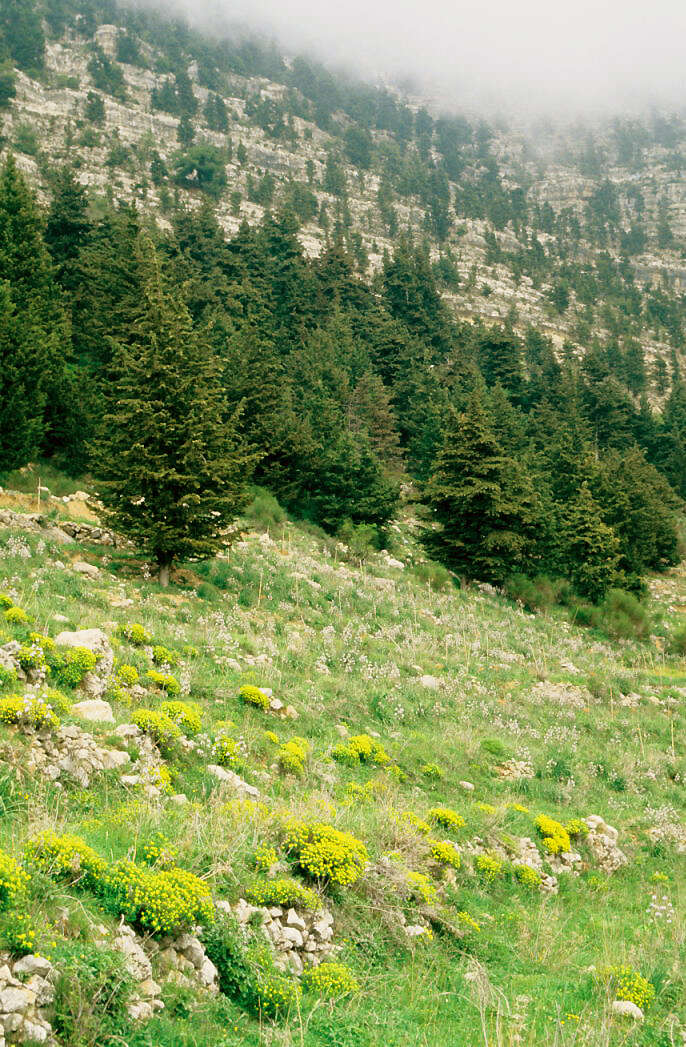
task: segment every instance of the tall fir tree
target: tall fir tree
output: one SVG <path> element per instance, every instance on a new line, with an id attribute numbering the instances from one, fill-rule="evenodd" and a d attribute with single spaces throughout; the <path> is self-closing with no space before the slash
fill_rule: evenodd
<path id="1" fill-rule="evenodd" d="M 620 556 L 620 542 L 614 530 L 604 522 L 602 508 L 594 499 L 588 484 L 584 482 L 575 496 L 564 508 L 560 541 L 563 551 L 564 573 L 572 582 L 579 593 L 594 602 L 601 600 L 610 588 L 620 585 L 622 578 L 619 572 Z"/>
<path id="2" fill-rule="evenodd" d="M 433 473 L 426 486 L 424 497 L 434 525 L 425 530 L 422 540 L 428 552 L 462 577 L 501 584 L 512 574 L 529 571 L 535 566 L 539 511 L 536 494 L 530 479 L 517 462 L 506 456 L 492 431 L 480 394 L 477 389 L 472 395 L 466 411 L 459 415 L 454 411 Z"/>
<path id="3" fill-rule="evenodd" d="M 186 306 L 166 290 L 152 243 L 143 237 L 139 244 L 140 264 L 144 277 L 143 311 L 135 324 L 132 344 L 117 347 L 116 378 L 107 391 L 107 409 L 94 453 L 93 466 L 105 521 L 135 542 L 158 567 L 160 584 L 168 585 L 172 565 L 178 561 L 209 558 L 226 543 L 225 533 L 245 500 L 245 485 L 254 462 L 237 433 L 237 412 L 229 413 L 220 378 L 221 365 L 210 349 L 207 333 L 195 330 Z"/>

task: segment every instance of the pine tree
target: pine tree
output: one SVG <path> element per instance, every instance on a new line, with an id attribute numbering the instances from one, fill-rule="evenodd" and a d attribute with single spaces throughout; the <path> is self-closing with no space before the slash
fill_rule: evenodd
<path id="1" fill-rule="evenodd" d="M 494 435 L 477 389 L 472 395 L 466 411 L 459 415 L 453 412 L 433 474 L 425 487 L 425 501 L 437 526 L 425 530 L 422 541 L 431 555 L 462 576 L 500 584 L 510 575 L 520 572 L 526 573 L 535 565 L 538 510 L 536 494 L 528 476 L 514 460 L 506 456 Z"/>
<path id="2" fill-rule="evenodd" d="M 92 225 L 88 217 L 88 198 L 85 190 L 77 181 L 71 168 L 65 166 L 57 172 L 53 185 L 53 199 L 48 213 L 45 232 L 45 241 L 51 256 L 57 280 L 64 290 L 73 290 L 78 275 L 74 271 L 74 263 L 82 250 L 88 246 L 92 230 Z"/>
<path id="3" fill-rule="evenodd" d="M 107 392 L 108 408 L 94 456 L 94 471 L 106 521 L 135 542 L 158 566 L 160 584 L 167 585 L 172 564 L 179 559 L 194 560 L 209 557 L 225 544 L 225 531 L 243 503 L 245 484 L 254 460 L 236 436 L 237 414 L 229 415 L 220 379 L 220 364 L 211 352 L 206 335 L 195 330 L 185 305 L 166 291 L 152 243 L 142 239 L 139 248 L 145 280 L 143 311 L 135 326 L 133 344 L 119 346 L 116 364 L 116 379 Z"/>

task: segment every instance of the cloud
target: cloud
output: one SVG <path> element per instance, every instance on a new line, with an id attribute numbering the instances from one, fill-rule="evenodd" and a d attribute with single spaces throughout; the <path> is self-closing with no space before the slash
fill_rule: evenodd
<path id="1" fill-rule="evenodd" d="M 194 23 L 215 27 L 224 19 L 267 34 L 294 52 L 304 51 L 361 75 L 411 78 L 449 108 L 482 107 L 538 113 L 608 111 L 664 106 L 686 109 L 686 0 L 473 0 L 196 0 L 173 0 Z"/>

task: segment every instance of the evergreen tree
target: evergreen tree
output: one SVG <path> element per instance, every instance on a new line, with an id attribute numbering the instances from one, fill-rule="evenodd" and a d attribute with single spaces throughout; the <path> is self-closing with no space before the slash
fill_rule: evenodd
<path id="1" fill-rule="evenodd" d="M 0 280 L 0 472 L 23 466 L 34 458 L 42 441 L 44 428 L 45 384 L 45 356 L 38 328 L 32 325 L 25 312 L 21 321 L 18 317 L 12 298 L 10 283 Z"/>
<path id="2" fill-rule="evenodd" d="M 45 233 L 45 241 L 52 259 L 56 278 L 63 289 L 73 290 L 77 276 L 74 270 L 74 264 L 80 253 L 88 245 L 93 227 L 88 217 L 88 199 L 85 189 L 78 183 L 71 168 L 64 167 L 56 173 L 53 183 L 53 198 L 48 212 Z"/>
<path id="3" fill-rule="evenodd" d="M 433 474 L 426 485 L 424 498 L 436 526 L 427 528 L 422 539 L 428 553 L 463 577 L 502 584 L 513 573 L 527 572 L 535 565 L 538 512 L 537 498 L 529 477 L 514 460 L 505 456 L 491 429 L 479 392 L 475 391 L 463 414 L 453 413 Z"/>
<path id="4" fill-rule="evenodd" d="M 11 57 L 19 68 L 29 73 L 41 70 L 44 63 L 45 39 L 41 23 L 41 17 L 36 4 L 29 0 L 2 0 L 0 7 L 0 35 L 3 39 Z"/>
<path id="5" fill-rule="evenodd" d="M 614 530 L 604 522 L 601 508 L 595 500 L 587 484 L 583 483 L 574 499 L 564 507 L 561 540 L 565 573 L 570 579 L 579 593 L 594 602 L 601 600 L 608 590 L 619 583 L 620 542 Z"/>
<path id="6" fill-rule="evenodd" d="M 165 289 L 151 242 L 145 241 L 139 245 L 144 282 L 143 312 L 134 327 L 134 343 L 117 347 L 116 379 L 107 390 L 107 409 L 94 455 L 94 471 L 105 520 L 135 542 L 158 566 L 160 584 L 167 585 L 173 562 L 211 557 L 225 542 L 225 531 L 243 503 L 245 486 L 254 457 L 247 453 L 236 434 L 237 414 L 229 415 L 220 379 L 220 364 L 210 349 L 205 334 L 194 329 L 188 310 Z"/>

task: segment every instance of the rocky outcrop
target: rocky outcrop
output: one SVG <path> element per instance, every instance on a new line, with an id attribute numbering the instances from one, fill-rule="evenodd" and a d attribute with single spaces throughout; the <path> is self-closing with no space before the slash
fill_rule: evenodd
<path id="1" fill-rule="evenodd" d="M 242 898 L 234 905 L 221 901 L 217 903 L 217 908 L 233 914 L 243 928 L 255 918 L 259 918 L 262 931 L 274 949 L 277 966 L 299 975 L 307 965 L 314 966 L 336 954 L 341 949 L 333 941 L 333 916 L 328 910 L 322 909 L 314 912 L 279 906 L 263 907 L 252 905 Z"/>
<path id="2" fill-rule="evenodd" d="M 51 963 L 46 958 L 31 954 L 13 961 L 8 954 L 0 954 L 0 1047 L 18 1044 L 43 1044 L 47 1047 L 58 1047 L 51 1025 L 52 1007 L 55 996 L 55 984 L 57 973 Z"/>

